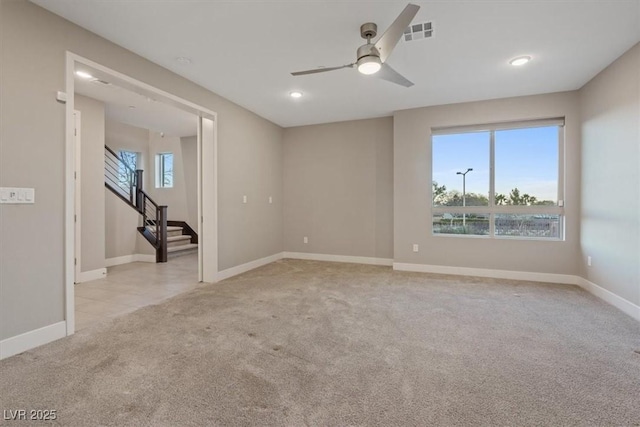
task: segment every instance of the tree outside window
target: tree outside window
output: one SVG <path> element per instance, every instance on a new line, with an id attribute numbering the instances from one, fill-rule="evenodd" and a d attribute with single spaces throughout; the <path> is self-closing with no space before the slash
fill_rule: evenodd
<path id="1" fill-rule="evenodd" d="M 435 130 L 432 139 L 432 201 L 433 233 L 443 235 L 452 234 L 500 237 L 539 238 L 561 239 L 563 222 L 562 190 L 562 168 L 560 162 L 560 154 L 563 149 L 563 119 L 555 119 L 547 121 L 530 123 L 483 126 L 480 131 L 468 126 L 461 130 Z"/>

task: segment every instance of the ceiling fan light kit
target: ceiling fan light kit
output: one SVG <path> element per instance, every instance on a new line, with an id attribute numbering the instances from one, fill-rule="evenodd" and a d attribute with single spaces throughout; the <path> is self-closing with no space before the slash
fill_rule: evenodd
<path id="1" fill-rule="evenodd" d="M 361 37 L 367 40 L 367 43 L 359 47 L 356 54 L 357 59 L 355 63 L 334 67 L 320 68 L 309 70 L 290 73 L 294 76 L 321 73 L 346 68 L 352 68 L 356 66 L 359 72 L 366 75 L 370 75 L 374 74 L 383 79 L 408 88 L 414 84 L 401 75 L 388 65 L 386 61 L 399 41 L 403 36 L 406 29 L 415 17 L 420 7 L 413 4 L 408 4 L 405 8 L 375 44 L 371 43 L 371 39 L 375 38 L 377 34 L 377 25 L 374 23 L 365 23 L 360 27 Z"/>
<path id="2" fill-rule="evenodd" d="M 380 59 L 378 57 L 371 56 L 365 57 L 358 60 L 357 65 L 358 71 L 363 74 L 368 75 L 374 74 L 378 72 L 382 66 Z"/>

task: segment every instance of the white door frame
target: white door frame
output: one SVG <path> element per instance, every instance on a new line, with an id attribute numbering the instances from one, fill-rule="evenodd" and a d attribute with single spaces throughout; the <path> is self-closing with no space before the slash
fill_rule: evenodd
<path id="1" fill-rule="evenodd" d="M 75 130 L 74 101 L 74 76 L 76 64 L 82 64 L 110 75 L 130 85 L 155 94 L 160 101 L 178 105 L 198 116 L 198 195 L 199 241 L 198 252 L 199 280 L 214 283 L 218 280 L 218 242 L 217 233 L 218 227 L 217 204 L 218 191 L 217 184 L 218 167 L 217 150 L 217 113 L 206 108 L 140 81 L 71 52 L 66 51 L 66 134 L 65 157 L 65 262 L 65 318 L 67 335 L 72 335 L 75 331 L 74 279 L 75 273 L 74 261 L 76 248 L 74 219 L 76 198 L 76 183 L 74 178 L 76 157 L 74 128 Z"/>
<path id="2" fill-rule="evenodd" d="M 81 133 L 81 112 L 74 109 L 74 189 L 75 193 L 74 202 L 74 241 L 75 245 L 74 252 L 74 283 L 80 282 L 81 268 L 81 208 Z"/>

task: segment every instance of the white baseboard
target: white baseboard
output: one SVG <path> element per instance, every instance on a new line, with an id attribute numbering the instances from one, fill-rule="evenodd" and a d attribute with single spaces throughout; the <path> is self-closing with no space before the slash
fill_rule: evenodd
<path id="1" fill-rule="evenodd" d="M 393 262 L 393 270 L 430 273 L 496 278 L 504 279 L 534 281 L 539 282 L 577 285 L 579 278 L 573 275 L 515 271 L 474 268 L 430 265 L 420 264 L 398 263 Z"/>
<path id="2" fill-rule="evenodd" d="M 0 359 L 4 359 L 9 357 L 62 338 L 66 336 L 66 322 L 62 321 L 57 323 L 53 324 L 0 341 Z"/>
<path id="3" fill-rule="evenodd" d="M 587 291 L 629 315 L 640 322 L 640 306 L 636 305 L 635 304 L 588 280 L 578 276 L 579 281 L 578 285 Z"/>
<path id="4" fill-rule="evenodd" d="M 145 254 L 132 254 L 128 255 L 106 259 L 106 267 L 110 267 L 134 262 L 146 262 L 155 263 L 156 261 L 155 255 Z"/>
<path id="5" fill-rule="evenodd" d="M 243 273 L 279 260 L 283 258 L 283 253 L 278 253 L 273 255 L 259 259 L 243 264 L 220 271 L 217 274 L 217 280 L 220 281 Z"/>
<path id="6" fill-rule="evenodd" d="M 106 259 L 105 261 L 106 267 L 110 267 L 129 263 L 134 262 L 134 258 L 135 256 L 133 253 L 132 255 L 128 255 L 110 258 Z"/>
<path id="7" fill-rule="evenodd" d="M 107 268 L 100 268 L 92 271 L 80 272 L 79 277 L 76 278 L 75 283 L 82 283 L 103 278 L 107 275 Z"/>
<path id="8" fill-rule="evenodd" d="M 156 256 L 151 254 L 135 254 L 134 257 L 134 262 L 139 262 L 156 263 Z"/>
<path id="9" fill-rule="evenodd" d="M 368 257 L 335 255 L 310 253 L 288 252 L 283 252 L 283 258 L 308 260 L 323 261 L 349 263 L 366 264 L 370 265 L 393 266 L 393 259 Z"/>
<path id="10" fill-rule="evenodd" d="M 640 306 L 633 303 L 590 281 L 579 276 L 558 274 L 499 270 L 472 268 L 401 263 L 393 263 L 394 270 L 416 272 L 458 275 L 497 278 L 501 279 L 522 280 L 551 283 L 577 285 L 606 302 L 612 305 L 640 322 Z"/>

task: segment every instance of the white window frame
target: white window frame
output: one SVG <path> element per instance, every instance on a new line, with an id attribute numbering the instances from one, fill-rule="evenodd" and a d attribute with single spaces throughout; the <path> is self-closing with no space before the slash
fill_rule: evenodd
<path id="1" fill-rule="evenodd" d="M 161 152 L 155 154 L 155 188 L 173 188 L 174 184 L 175 174 L 174 175 L 175 167 L 175 155 L 171 152 Z M 165 171 L 164 170 L 164 157 L 171 154 L 172 160 L 171 181 L 171 185 L 165 185 L 164 180 Z"/>
<path id="2" fill-rule="evenodd" d="M 565 145 L 564 141 L 565 125 L 565 118 L 551 118 L 523 121 L 494 123 L 479 125 L 470 125 L 450 127 L 431 127 L 432 173 L 431 182 L 433 182 L 433 136 L 465 133 L 490 132 L 490 167 L 489 206 L 433 206 L 433 186 L 429 184 L 429 189 L 431 208 L 431 232 L 433 236 L 441 237 L 506 239 L 525 240 L 564 241 L 566 224 L 564 197 L 565 179 Z M 517 205 L 495 205 L 495 132 L 504 130 L 534 128 L 548 126 L 558 126 L 558 161 L 557 202 L 556 206 L 541 206 L 535 205 L 531 206 Z M 499 214 L 548 215 L 560 215 L 558 238 L 495 235 L 495 217 Z M 443 214 L 489 214 L 489 235 L 434 233 L 433 216 L 438 213 Z"/>

